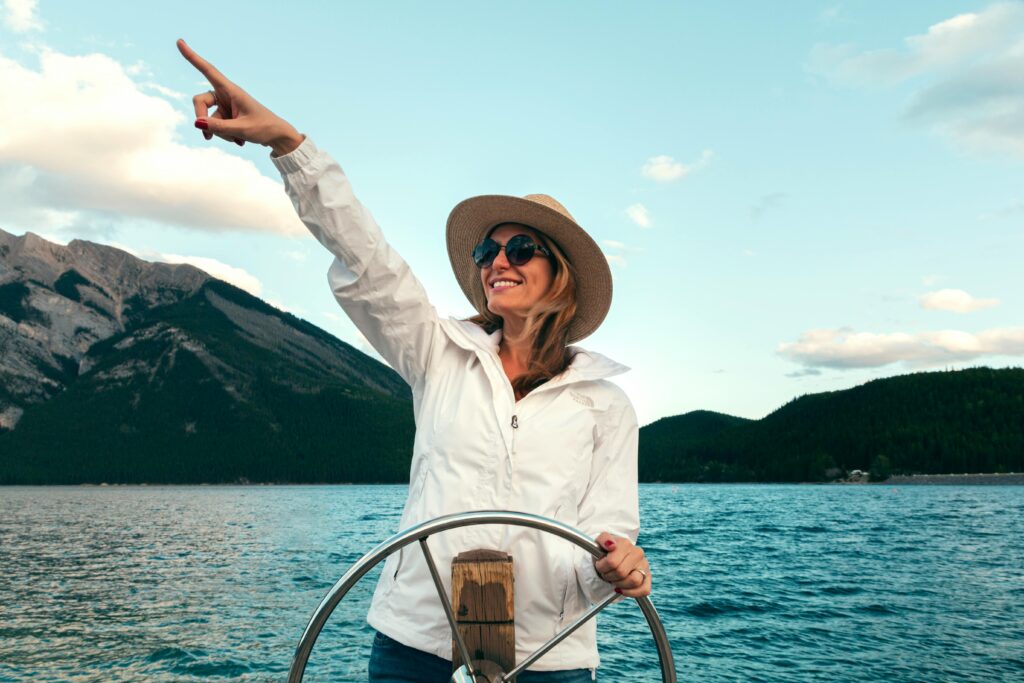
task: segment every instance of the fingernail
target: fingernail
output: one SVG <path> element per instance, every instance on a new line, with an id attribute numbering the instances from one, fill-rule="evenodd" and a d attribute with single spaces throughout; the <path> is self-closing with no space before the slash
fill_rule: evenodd
<path id="1" fill-rule="evenodd" d="M 213 134 L 205 130 L 202 134 L 205 139 L 207 140 L 211 140 L 213 136 Z"/>
<path id="2" fill-rule="evenodd" d="M 203 118 L 197 118 L 195 122 L 195 127 L 202 130 L 207 130 L 209 126 L 207 120 Z"/>
<path id="3" fill-rule="evenodd" d="M 617 587 L 613 590 L 618 594 L 622 594 L 622 590 L 619 588 Z"/>
<path id="4" fill-rule="evenodd" d="M 244 141 L 240 139 L 236 138 L 234 138 L 234 142 L 240 146 L 244 145 Z"/>
<path id="5" fill-rule="evenodd" d="M 611 540 L 607 540 L 604 542 L 604 546 L 609 550 L 614 549 L 615 545 L 613 541 Z"/>

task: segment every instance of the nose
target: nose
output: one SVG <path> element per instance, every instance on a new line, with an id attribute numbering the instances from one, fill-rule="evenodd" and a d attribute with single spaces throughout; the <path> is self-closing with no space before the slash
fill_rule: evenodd
<path id="1" fill-rule="evenodd" d="M 492 270 L 498 270 L 502 271 L 511 267 L 511 264 L 508 262 L 504 248 L 501 248 L 495 257 L 491 265 Z"/>

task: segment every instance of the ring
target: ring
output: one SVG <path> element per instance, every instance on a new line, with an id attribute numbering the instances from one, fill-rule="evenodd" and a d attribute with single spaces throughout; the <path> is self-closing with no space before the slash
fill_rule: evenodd
<path id="1" fill-rule="evenodd" d="M 634 568 L 632 571 L 640 572 L 643 577 L 643 579 L 645 582 L 648 576 L 647 572 L 639 568 Z"/>

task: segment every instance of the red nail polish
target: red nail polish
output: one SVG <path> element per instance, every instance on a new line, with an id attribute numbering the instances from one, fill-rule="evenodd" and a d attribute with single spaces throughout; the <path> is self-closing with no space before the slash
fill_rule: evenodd
<path id="1" fill-rule="evenodd" d="M 207 140 L 211 140 L 213 136 L 213 134 L 207 131 L 203 131 L 203 137 Z"/>
<path id="2" fill-rule="evenodd" d="M 615 546 L 614 542 L 610 540 L 608 540 L 604 542 L 604 546 L 608 549 L 610 550 L 614 548 Z"/>
<path id="3" fill-rule="evenodd" d="M 203 118 L 197 118 L 195 122 L 195 127 L 202 130 L 207 130 L 209 126 L 207 120 Z"/>
<path id="4" fill-rule="evenodd" d="M 244 141 L 240 139 L 236 138 L 234 138 L 234 142 L 240 146 L 244 145 Z"/>
<path id="5" fill-rule="evenodd" d="M 622 590 L 619 588 L 617 587 L 613 590 L 618 594 L 622 594 Z"/>

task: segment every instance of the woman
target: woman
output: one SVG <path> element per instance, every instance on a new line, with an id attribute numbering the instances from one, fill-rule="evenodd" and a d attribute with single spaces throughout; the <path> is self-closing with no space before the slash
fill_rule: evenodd
<path id="1" fill-rule="evenodd" d="M 636 464 L 637 428 L 635 413 L 623 392 L 605 379 L 627 369 L 602 356 L 567 345 L 590 334 L 603 320 L 611 301 L 611 276 L 600 249 L 557 201 L 545 195 L 473 197 L 455 206 L 446 225 L 449 254 L 458 282 L 480 314 L 471 320 L 440 320 L 406 263 L 387 244 L 369 212 L 357 201 L 341 168 L 295 128 L 266 109 L 179 40 L 179 51 L 208 79 L 214 90 L 195 96 L 196 125 L 206 137 L 267 145 L 297 212 L 314 236 L 336 256 L 327 276 L 336 299 L 367 339 L 412 387 L 417 426 L 408 497 L 401 520 L 402 528 L 445 514 L 475 509 L 511 509 L 552 517 L 594 535 L 609 553 L 599 560 L 555 537 L 520 527 L 475 525 L 431 537 L 431 550 L 444 575 L 456 553 L 476 548 L 502 549 L 515 558 L 516 660 L 523 659 L 586 609 L 614 591 L 631 598 L 651 593 L 650 568 L 636 540 L 639 529 Z M 378 631 L 369 665 L 371 681 L 441 681 L 450 676 L 451 635 L 422 554 L 408 549 L 387 559 L 366 620 Z M 598 664 L 594 620 L 589 621 L 518 678 L 521 682 L 590 681 Z"/>

